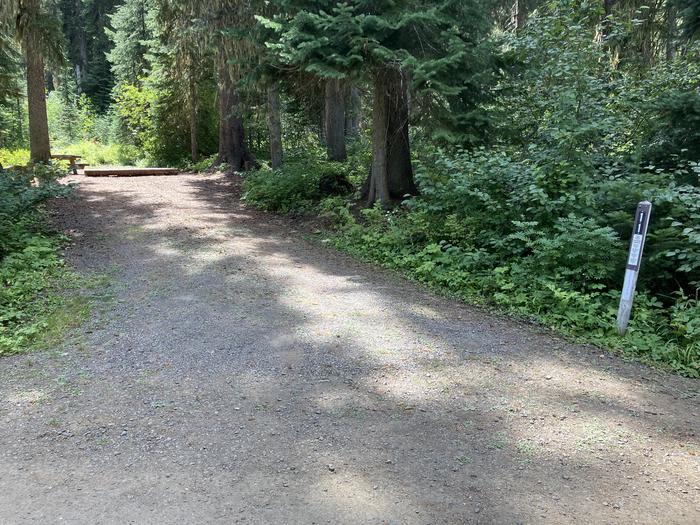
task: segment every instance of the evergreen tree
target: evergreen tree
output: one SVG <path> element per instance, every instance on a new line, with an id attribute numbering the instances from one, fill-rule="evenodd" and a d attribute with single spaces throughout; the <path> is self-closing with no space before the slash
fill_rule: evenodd
<path id="1" fill-rule="evenodd" d="M 19 78 L 20 74 L 19 61 L 19 55 L 14 44 L 9 34 L 9 28 L 0 26 L 0 104 L 5 105 L 11 104 L 20 94 L 20 85 Z"/>
<path id="2" fill-rule="evenodd" d="M 46 58 L 54 63 L 63 62 L 62 37 L 55 17 L 48 13 L 40 0 L 13 0 L 0 5 L 0 18 L 6 28 L 14 20 L 15 36 L 22 50 L 26 66 L 27 97 L 28 103 L 30 147 L 31 162 L 48 162 L 50 158 L 50 146 L 46 106 L 44 67 Z"/>
<path id="3" fill-rule="evenodd" d="M 61 14 L 63 29 L 67 42 L 67 55 L 74 71 L 79 93 L 85 93 L 101 111 L 106 109 L 110 102 L 114 80 L 107 56 L 112 46 L 112 42 L 106 31 L 109 27 L 109 18 L 117 5 L 121 4 L 121 0 L 61 0 L 56 3 Z"/>
<path id="4" fill-rule="evenodd" d="M 245 72 L 246 65 L 250 63 L 253 46 L 249 38 L 255 26 L 251 2 L 232 0 L 204 0 L 205 9 L 211 17 L 211 25 L 209 29 L 212 33 L 214 46 L 217 50 L 217 56 L 219 115 L 219 146 L 218 163 L 227 163 L 235 171 L 251 169 L 257 166 L 257 161 L 247 145 L 243 117 L 244 112 L 239 84 Z"/>
<path id="5" fill-rule="evenodd" d="M 117 83 L 124 83 L 132 85 L 138 85 L 148 72 L 150 66 L 148 58 L 148 43 L 154 37 L 152 27 L 148 20 L 153 10 L 153 0 L 127 0 L 109 17 L 111 28 L 104 29 L 112 44 L 112 48 L 107 54 L 107 58 L 111 66 L 111 70 Z"/>
<path id="6" fill-rule="evenodd" d="M 198 133 L 199 95 L 199 85 L 205 76 L 213 75 L 211 48 L 206 37 L 206 29 L 200 10 L 204 5 L 200 2 L 191 2 L 179 0 L 159 0 L 157 15 L 158 26 L 157 33 L 159 46 L 155 52 L 154 76 L 158 85 L 165 86 L 186 109 L 188 125 L 190 132 L 190 158 L 195 163 L 199 156 Z"/>
<path id="7" fill-rule="evenodd" d="M 21 70 L 19 64 L 20 56 L 15 44 L 9 34 L 9 28 L 0 26 L 0 148 L 21 145 L 23 140 L 22 123 L 22 107 L 20 103 L 22 95 Z"/>
<path id="8" fill-rule="evenodd" d="M 487 2 L 478 0 L 462 1 L 450 0 L 435 2 L 416 0 L 405 2 L 361 0 L 350 4 L 327 1 L 310 2 L 290 0 L 284 3 L 286 16 L 261 21 L 269 27 L 277 29 L 280 38 L 272 44 L 284 62 L 326 79 L 342 79 L 365 76 L 372 82 L 374 92 L 373 115 L 373 155 L 371 172 L 366 185 L 368 203 L 380 202 L 384 205 L 415 191 L 409 139 L 409 87 L 413 87 L 418 94 L 430 94 L 432 100 L 452 111 L 469 100 L 475 65 L 484 62 L 475 58 L 478 54 L 478 43 L 488 29 Z"/>
<path id="9" fill-rule="evenodd" d="M 696 0 L 671 0 L 676 8 L 679 10 L 680 18 L 681 16 L 685 36 L 689 38 L 695 38 L 700 36 L 700 3 Z"/>

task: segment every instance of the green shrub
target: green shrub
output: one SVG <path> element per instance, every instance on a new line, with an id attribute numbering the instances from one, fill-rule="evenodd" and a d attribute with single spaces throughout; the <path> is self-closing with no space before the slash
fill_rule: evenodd
<path id="1" fill-rule="evenodd" d="M 56 282 L 67 277 L 60 258 L 58 240 L 44 230 L 45 221 L 38 207 L 48 198 L 66 195 L 70 189 L 55 182 L 56 178 L 62 171 L 47 166 L 37 166 L 34 172 L 26 173 L 0 171 L 0 355 L 21 351 L 41 336 L 43 331 L 48 325 L 50 316 L 57 311 L 62 302 L 60 296 L 53 291 Z"/>
<path id="2" fill-rule="evenodd" d="M 286 213 L 292 211 L 301 211 L 309 209 L 316 203 L 326 196 L 350 192 L 352 185 L 349 180 L 353 177 L 353 163 L 341 163 L 324 161 L 309 157 L 297 157 L 286 160 L 282 168 L 277 170 L 263 169 L 246 175 L 244 183 L 244 200 L 256 206 L 264 209 Z"/>
<path id="3" fill-rule="evenodd" d="M 10 166 L 24 166 L 28 164 L 30 159 L 30 153 L 28 149 L 17 149 L 13 150 L 0 148 L 0 164 L 6 168 Z"/>

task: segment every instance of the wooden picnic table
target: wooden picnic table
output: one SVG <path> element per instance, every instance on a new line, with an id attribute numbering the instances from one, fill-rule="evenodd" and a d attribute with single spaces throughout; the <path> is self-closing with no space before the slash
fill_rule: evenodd
<path id="1" fill-rule="evenodd" d="M 63 160 L 69 160 L 70 168 L 73 174 L 77 174 L 78 165 L 75 161 L 82 158 L 78 155 L 60 154 L 52 154 L 50 159 Z M 84 164 L 80 164 L 81 168 L 85 166 Z"/>

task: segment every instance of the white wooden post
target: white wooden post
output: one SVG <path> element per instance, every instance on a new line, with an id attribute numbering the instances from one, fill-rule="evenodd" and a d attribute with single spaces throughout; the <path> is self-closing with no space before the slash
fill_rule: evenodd
<path id="1" fill-rule="evenodd" d="M 623 286 L 617 318 L 618 335 L 623 336 L 626 332 L 631 313 L 636 285 L 642 258 L 643 250 L 647 234 L 652 204 L 648 201 L 643 201 L 638 204 L 635 217 L 634 226 L 629 251 Z"/>

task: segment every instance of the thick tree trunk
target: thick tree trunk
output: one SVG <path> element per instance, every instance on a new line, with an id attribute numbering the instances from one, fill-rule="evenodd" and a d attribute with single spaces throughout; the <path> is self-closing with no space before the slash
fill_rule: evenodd
<path id="1" fill-rule="evenodd" d="M 359 136 L 362 116 L 362 103 L 359 88 L 353 84 L 350 88 L 348 98 L 348 102 L 346 110 L 346 122 L 345 127 L 347 136 L 355 138 Z"/>
<path id="2" fill-rule="evenodd" d="M 389 133 L 387 137 L 388 153 L 388 169 L 389 190 L 391 197 L 395 199 L 401 199 L 407 195 L 417 193 L 413 175 L 409 134 L 409 100 L 407 75 L 402 71 L 393 69 L 389 71 L 387 83 L 387 94 L 389 101 Z"/>
<path id="3" fill-rule="evenodd" d="M 44 62 L 40 50 L 40 40 L 35 27 L 29 26 L 25 28 L 23 47 L 26 61 L 27 92 L 30 139 L 30 158 L 33 163 L 48 163 L 50 159 L 50 147 L 46 105 L 44 69 Z M 27 12 L 33 14 L 39 11 L 39 0 L 27 0 L 25 4 Z"/>
<path id="4" fill-rule="evenodd" d="M 372 162 L 370 175 L 368 181 L 367 202 L 370 206 L 377 202 L 387 208 L 391 201 L 389 193 L 387 166 L 387 140 L 389 103 L 384 91 L 385 87 L 382 75 L 378 73 L 374 79 L 374 94 L 372 120 Z"/>
<path id="5" fill-rule="evenodd" d="M 378 202 L 386 207 L 394 200 L 402 199 L 406 194 L 416 194 L 411 161 L 408 128 L 408 88 L 406 76 L 400 69 L 387 68 L 376 73 L 374 80 L 373 133 L 372 137 L 373 149 L 372 169 L 366 187 L 368 205 Z"/>
<path id="6" fill-rule="evenodd" d="M 271 165 L 272 169 L 277 169 L 281 167 L 283 154 L 281 120 L 280 98 L 277 85 L 273 83 L 269 86 L 267 91 L 268 99 L 268 117 L 269 139 L 271 158 Z"/>
<path id="7" fill-rule="evenodd" d="M 244 128 L 242 118 L 237 115 L 239 103 L 239 98 L 229 71 L 227 60 L 221 59 L 219 67 L 219 115 L 220 119 L 219 132 L 219 148 L 217 164 L 228 163 L 234 171 L 239 171 L 255 169 L 258 165 L 256 160 L 246 145 Z"/>
<path id="8" fill-rule="evenodd" d="M 193 72 L 190 70 L 189 81 L 189 98 L 188 102 L 189 108 L 190 143 L 191 149 L 191 156 L 192 162 L 197 162 L 199 157 L 198 154 L 198 118 L 197 95 L 197 87 Z"/>
<path id="9" fill-rule="evenodd" d="M 337 79 L 330 79 L 326 81 L 325 92 L 325 134 L 328 159 L 334 161 L 345 161 L 347 157 L 345 135 L 345 100 L 342 81 Z"/>

